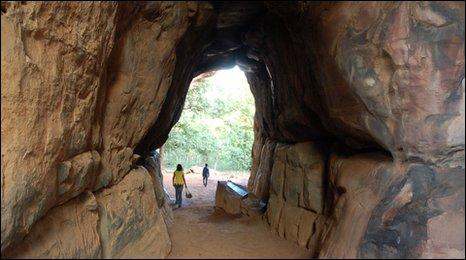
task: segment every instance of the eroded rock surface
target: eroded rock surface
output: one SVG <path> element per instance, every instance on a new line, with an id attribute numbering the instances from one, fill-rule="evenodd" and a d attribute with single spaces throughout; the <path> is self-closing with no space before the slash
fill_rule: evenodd
<path id="1" fill-rule="evenodd" d="M 2 251 L 21 241 L 35 223 L 52 208 L 71 199 L 87 189 L 95 191 L 119 183 L 134 165 L 134 150 L 149 126 L 156 121 L 171 85 L 176 62 L 176 46 L 191 23 L 203 25 L 209 12 L 197 16 L 198 6 L 206 3 L 139 3 L 129 4 L 112 2 L 100 3 L 9 2 L 2 5 L 2 69 L 2 93 L 2 206 Z M 167 207 L 166 216 L 171 213 Z"/>
<path id="2" fill-rule="evenodd" d="M 101 242 L 99 236 L 98 226 L 99 218 L 97 201 L 92 193 L 84 193 L 62 205 L 54 208 L 43 218 L 36 223 L 22 243 L 13 250 L 6 253 L 5 257 L 10 258 L 66 258 L 71 259 L 94 258 L 98 258 L 102 257 L 101 250 Z"/>
<path id="3" fill-rule="evenodd" d="M 87 256 L 144 257 L 164 256 L 169 250 L 169 239 L 164 233 L 171 214 L 161 182 L 157 161 L 144 161 L 166 141 L 170 130 L 179 118 L 191 79 L 204 72 L 237 65 L 245 71 L 256 101 L 250 189 L 259 199 L 269 200 L 265 220 L 278 234 L 312 250 L 316 257 L 464 257 L 464 233 L 459 232 L 464 225 L 464 2 L 168 2 L 1 2 L 2 117 L 1 132 L 2 146 L 1 173 L 2 255 L 36 257 L 83 257 Z M 70 233 L 85 222 L 91 245 L 57 236 L 64 248 L 54 247 L 58 227 L 50 225 L 52 220 L 70 222 L 63 229 Z M 83 205 L 80 194 L 98 202 L 100 216 Z M 97 221 L 100 232 L 112 237 L 99 238 L 101 251 L 93 232 Z M 130 211 L 123 211 L 123 203 L 129 203 Z"/>
<path id="4" fill-rule="evenodd" d="M 270 177 L 273 164 L 273 152 L 275 148 L 276 143 L 270 140 L 266 140 L 265 144 L 263 145 L 261 150 L 259 164 L 256 172 L 252 173 L 251 174 L 248 185 L 249 190 L 253 193 L 259 198 L 268 198 L 269 195 Z"/>
<path id="5" fill-rule="evenodd" d="M 321 232 L 323 215 L 324 191 L 323 183 L 324 173 L 324 156 L 316 144 L 312 142 L 306 142 L 293 145 L 277 144 L 273 154 L 274 158 L 270 182 L 271 182 L 269 203 L 265 217 L 271 228 L 279 235 L 297 243 L 301 246 L 306 247 L 311 250 L 313 256 L 316 252 L 316 243 Z"/>
<path id="6" fill-rule="evenodd" d="M 161 168 L 160 155 L 157 151 L 154 151 L 144 159 L 144 163 L 145 167 L 150 174 L 152 180 L 158 207 L 162 210 L 162 214 L 166 223 L 169 224 L 173 223 L 174 219 L 173 214 L 170 203 L 170 196 L 166 190 L 163 186 L 163 177 Z"/>
<path id="7" fill-rule="evenodd" d="M 2 240 L 2 251 L 15 241 L 22 239 L 29 231 L 32 225 L 57 203 L 64 201 L 57 195 L 58 170 L 57 165 L 78 155 L 99 148 L 99 115 L 95 115 L 99 96 L 99 89 L 103 88 L 101 80 L 106 70 L 106 63 L 112 47 L 115 28 L 116 3 L 82 3 L 10 2 L 6 11 L 1 13 L 2 39 L 2 87 L 2 121 L 1 125 L 2 153 Z"/>
<path id="8" fill-rule="evenodd" d="M 99 213 L 100 219 L 99 230 L 101 234 L 103 258 L 160 258 L 166 256 L 169 252 L 171 248 L 171 244 L 166 225 L 163 218 L 161 211 L 158 207 L 151 178 L 147 170 L 143 166 L 129 172 L 119 184 L 104 190 L 95 196 L 99 205 Z"/>
<path id="9" fill-rule="evenodd" d="M 245 198 L 244 195 L 237 192 L 228 185 L 236 186 L 240 189 L 243 189 L 230 181 L 217 181 L 217 187 L 215 195 L 215 207 L 223 209 L 226 213 L 236 215 L 242 213 L 242 202 Z"/>
<path id="10" fill-rule="evenodd" d="M 330 182 L 332 187 L 334 199 L 334 203 L 328 226 L 322 238 L 322 248 L 318 257 L 327 258 L 359 258 L 358 251 L 364 235 L 366 231 L 369 220 L 377 204 L 381 202 L 383 194 L 393 180 L 394 176 L 393 171 L 394 167 L 389 157 L 379 154 L 361 154 L 350 156 L 340 156 L 333 154 L 330 160 Z M 379 185 L 383 183 L 387 185 Z"/>
<path id="11" fill-rule="evenodd" d="M 96 177 L 100 169 L 100 154 L 96 151 L 91 151 L 76 156 L 67 161 L 59 163 L 57 167 L 58 189 L 57 197 L 59 197 L 58 202 L 59 204 L 67 200 L 76 196 L 86 189 L 92 188 Z"/>

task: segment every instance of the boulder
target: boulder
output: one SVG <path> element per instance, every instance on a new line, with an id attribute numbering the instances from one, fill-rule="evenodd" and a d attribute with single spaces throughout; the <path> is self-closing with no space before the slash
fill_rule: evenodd
<path id="1" fill-rule="evenodd" d="M 99 217 L 96 200 L 94 196 L 91 192 L 86 192 L 67 202 L 50 210 L 47 215 L 37 222 L 23 241 L 12 250 L 2 254 L 2 258 L 28 258 L 32 259 L 63 258 L 73 259 L 98 258 L 102 257 L 101 250 L 101 244 L 98 227 Z"/>
<path id="2" fill-rule="evenodd" d="M 253 218 L 261 218 L 263 215 L 266 209 L 266 204 L 261 200 L 251 193 L 249 193 L 248 196 L 241 201 L 241 211 L 243 215 Z"/>
<path id="3" fill-rule="evenodd" d="M 101 233 L 102 247 L 102 258 L 161 258 L 167 256 L 171 249 L 171 242 L 168 233 L 161 211 L 158 207 L 152 181 L 150 175 L 144 167 L 139 167 L 127 174 L 119 184 L 104 190 L 95 196 L 99 205 L 99 214 L 100 218 L 99 231 Z"/>
<path id="4" fill-rule="evenodd" d="M 230 181 L 217 181 L 217 187 L 215 197 L 215 206 L 223 209 L 226 213 L 231 214 L 242 214 L 241 208 L 242 200 L 247 196 L 247 192 L 244 189 Z M 239 193 L 230 187 L 234 187 L 243 191 Z M 245 193 L 243 193 L 246 192 L 246 196 Z"/>

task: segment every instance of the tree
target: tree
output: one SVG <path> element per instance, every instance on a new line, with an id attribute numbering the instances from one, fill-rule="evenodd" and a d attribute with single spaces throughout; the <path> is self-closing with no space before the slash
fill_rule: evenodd
<path id="1" fill-rule="evenodd" d="M 178 123 L 174 126 L 164 147 L 165 151 L 165 167 L 173 168 L 178 162 L 188 167 L 192 165 L 202 165 L 206 162 L 210 162 L 217 170 L 249 170 L 251 162 L 250 153 L 253 142 L 253 125 L 254 103 L 250 88 L 240 89 L 242 93 L 231 94 L 212 84 L 207 77 L 196 80 L 189 88 L 184 108 Z M 216 96 L 210 97 L 205 94 L 216 92 Z"/>

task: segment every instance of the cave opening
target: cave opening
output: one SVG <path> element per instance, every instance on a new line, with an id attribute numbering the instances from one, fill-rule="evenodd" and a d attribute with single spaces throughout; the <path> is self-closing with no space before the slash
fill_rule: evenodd
<path id="1" fill-rule="evenodd" d="M 312 2 L 256 1 L 66 2 L 10 1 L 2 5 L 2 258 L 72 258 L 231 257 L 414 258 L 464 258 L 464 2 Z M 251 160 L 246 198 L 230 191 L 227 184 L 209 183 L 209 188 L 222 187 L 215 200 L 227 215 L 213 209 L 212 203 L 172 210 L 166 190 L 171 189 L 171 176 L 163 178 L 160 155 L 156 150 L 164 146 L 184 115 L 183 109 L 193 79 L 201 74 L 237 66 L 245 73 L 255 104 Z M 201 244 L 189 246 L 193 240 Z"/>
<path id="2" fill-rule="evenodd" d="M 166 153 L 170 145 L 170 131 L 177 131 L 177 123 L 183 122 L 183 106 L 190 103 L 189 96 L 192 80 L 207 73 L 237 66 L 244 72 L 255 101 L 254 136 L 251 153 L 252 161 L 247 182 L 241 181 L 248 193 L 248 198 L 233 202 L 227 188 L 211 182 L 209 188 L 216 188 L 216 205 L 229 214 L 242 214 L 250 216 L 264 216 L 265 221 L 276 235 L 291 240 L 307 250 L 309 255 L 316 256 L 320 251 L 321 221 L 341 212 L 334 209 L 343 206 L 348 196 L 352 196 L 352 191 L 343 183 L 338 182 L 333 172 L 350 169 L 353 160 L 370 166 L 359 168 L 361 178 L 379 171 L 372 168 L 379 161 L 384 163 L 392 160 L 389 148 L 394 145 L 391 140 L 380 142 L 387 131 L 379 121 L 372 118 L 373 114 L 364 112 L 360 119 L 357 114 L 366 106 L 379 107 L 374 102 L 361 105 L 358 100 L 362 98 L 338 89 L 328 89 L 322 77 L 328 82 L 334 79 L 338 84 L 347 77 L 340 71 L 332 71 L 333 75 L 322 75 L 322 67 L 334 65 L 316 63 L 315 51 L 322 47 L 320 41 L 304 42 L 297 33 L 300 29 L 299 21 L 284 21 L 274 10 L 281 7 L 262 3 L 238 2 L 231 3 L 212 3 L 215 14 L 210 24 L 201 30 L 192 29 L 177 44 L 177 60 L 172 77 L 171 86 L 156 122 L 151 126 L 134 151 L 146 158 L 147 152 L 158 148 L 162 155 L 162 169 L 166 162 L 169 170 L 163 175 L 163 182 L 171 197 L 175 197 L 171 181 L 174 167 L 184 159 Z M 206 218 L 215 217 L 216 211 L 212 212 L 212 195 L 205 200 L 200 199 L 200 203 L 184 198 L 183 202 L 210 213 Z M 175 225 L 184 223 L 183 211 L 177 210 L 174 215 Z M 193 160 L 199 166 L 191 170 L 201 172 L 204 161 L 211 159 L 203 157 Z M 192 162 L 185 158 L 185 172 L 190 171 Z M 352 108 L 349 115 L 339 108 L 344 106 Z M 309 35 L 313 36 L 319 32 L 310 30 Z M 375 128 L 372 132 L 366 132 L 369 127 Z M 329 240 L 338 239 L 334 234 Z M 298 226 L 299 232 L 291 226 Z"/>
<path id="3" fill-rule="evenodd" d="M 174 192 L 171 184 L 173 172 L 175 171 L 177 164 L 181 164 L 184 169 L 186 181 L 194 198 L 193 200 L 185 200 L 190 206 L 195 199 L 195 204 L 210 202 L 214 202 L 216 182 L 229 180 L 246 187 L 250 173 L 252 161 L 251 152 L 253 144 L 254 134 L 253 130 L 255 106 L 250 87 L 244 74 L 237 65 L 230 68 L 203 73 L 192 80 L 184 104 L 183 111 L 178 121 L 171 130 L 168 138 L 162 147 L 158 149 L 164 180 L 171 197 L 174 197 Z M 202 186 L 203 167 L 208 163 L 209 175 L 208 181 Z M 201 192 L 203 187 L 207 192 Z M 209 189 L 205 189 L 209 185 Z"/>

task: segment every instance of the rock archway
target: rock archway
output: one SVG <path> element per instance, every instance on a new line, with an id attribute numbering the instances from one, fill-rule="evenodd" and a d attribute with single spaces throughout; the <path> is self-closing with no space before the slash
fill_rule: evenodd
<path id="1" fill-rule="evenodd" d="M 255 138 L 249 190 L 258 197 L 269 200 L 265 220 L 277 234 L 308 248 L 318 257 L 464 257 L 464 187 L 464 2 L 414 2 L 309 3 L 295 2 L 118 2 L 86 3 L 2 2 L 2 257 L 163 257 L 170 251 L 170 243 L 165 223 L 171 220 L 160 180 L 159 166 L 151 151 L 163 144 L 180 115 L 189 84 L 193 77 L 207 71 L 237 64 L 245 71 L 256 101 Z"/>

